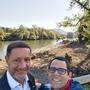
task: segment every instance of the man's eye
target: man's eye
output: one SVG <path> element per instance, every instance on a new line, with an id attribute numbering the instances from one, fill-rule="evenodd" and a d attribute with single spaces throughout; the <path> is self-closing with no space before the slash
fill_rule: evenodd
<path id="1" fill-rule="evenodd" d="M 20 60 L 19 59 L 15 59 L 14 62 L 20 62 Z"/>
<path id="2" fill-rule="evenodd" d="M 30 61 L 30 58 L 26 58 L 25 61 L 28 62 Z"/>
<path id="3" fill-rule="evenodd" d="M 50 67 L 51 68 L 48 70 L 53 71 L 55 72 L 57 70 L 53 67 Z"/>

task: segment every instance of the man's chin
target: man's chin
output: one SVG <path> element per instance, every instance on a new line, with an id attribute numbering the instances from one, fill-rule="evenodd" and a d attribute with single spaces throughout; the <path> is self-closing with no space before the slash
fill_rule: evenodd
<path id="1" fill-rule="evenodd" d="M 16 81 L 20 83 L 23 82 L 24 82 L 25 78 L 24 76 L 15 76 Z"/>
<path id="2" fill-rule="evenodd" d="M 56 87 L 54 88 L 59 87 L 60 87 L 61 82 L 57 82 L 53 81 L 55 82 L 51 83 L 53 87 Z"/>
<path id="3" fill-rule="evenodd" d="M 53 88 L 62 88 L 65 84 L 60 81 L 56 80 L 58 81 L 55 81 L 51 83 Z"/>
<path id="4" fill-rule="evenodd" d="M 26 78 L 26 74 L 18 74 L 20 75 L 16 74 L 15 73 L 14 78 L 19 81 L 24 81 Z"/>
<path id="5" fill-rule="evenodd" d="M 62 87 L 59 85 L 53 85 L 52 87 L 56 89 L 60 89 Z"/>

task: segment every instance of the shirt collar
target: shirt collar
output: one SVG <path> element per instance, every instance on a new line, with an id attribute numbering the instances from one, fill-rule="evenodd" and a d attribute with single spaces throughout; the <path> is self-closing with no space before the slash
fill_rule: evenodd
<path id="1" fill-rule="evenodd" d="M 7 76 L 8 82 L 11 88 L 14 88 L 20 85 L 20 83 L 19 83 L 13 78 L 9 72 L 8 70 L 7 72 Z M 29 80 L 27 75 L 26 74 L 26 78 L 25 82 L 27 82 Z"/>

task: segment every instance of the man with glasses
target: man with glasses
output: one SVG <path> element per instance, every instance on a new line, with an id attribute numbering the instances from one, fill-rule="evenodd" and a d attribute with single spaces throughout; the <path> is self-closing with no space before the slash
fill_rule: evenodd
<path id="1" fill-rule="evenodd" d="M 69 69 L 69 66 L 66 59 L 64 58 L 66 57 L 60 56 L 59 57 L 55 57 L 49 64 L 48 69 L 48 74 L 50 82 L 50 85 L 52 86 L 49 87 L 45 85 L 42 84 L 40 88 L 40 90 L 82 90 L 82 88 L 80 84 L 78 83 L 80 82 L 74 81 L 72 80 L 71 77 Z"/>

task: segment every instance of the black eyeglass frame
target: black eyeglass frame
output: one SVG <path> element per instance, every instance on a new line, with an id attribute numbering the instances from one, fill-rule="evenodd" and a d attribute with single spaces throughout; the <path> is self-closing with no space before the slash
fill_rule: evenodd
<path id="1" fill-rule="evenodd" d="M 52 73 L 55 73 L 57 70 L 58 74 L 63 75 L 68 71 L 67 69 L 63 68 L 50 67 L 49 67 L 48 71 Z"/>

